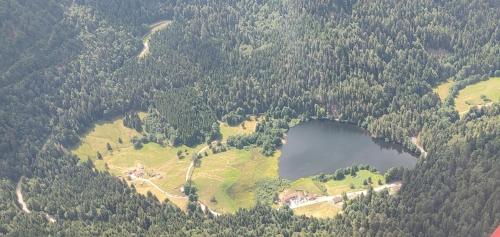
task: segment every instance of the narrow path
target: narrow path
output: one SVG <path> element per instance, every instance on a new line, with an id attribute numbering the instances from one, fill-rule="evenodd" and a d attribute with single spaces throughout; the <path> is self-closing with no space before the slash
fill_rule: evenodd
<path id="1" fill-rule="evenodd" d="M 216 212 L 212 210 L 207 206 L 200 201 L 198 201 L 198 203 L 204 212 L 207 210 L 214 216 L 216 217 L 221 215 L 221 213 Z"/>
<path id="2" fill-rule="evenodd" d="M 194 162 L 193 160 L 190 164 L 190 165 L 186 173 L 185 181 L 186 183 L 190 180 L 192 172 L 192 170 L 194 166 Z"/>
<path id="3" fill-rule="evenodd" d="M 18 203 L 22 206 L 21 207 L 22 211 L 26 213 L 31 213 L 31 211 L 29 210 L 27 205 L 24 200 L 22 193 L 22 181 L 24 178 L 24 176 L 22 176 L 18 182 L 16 186 L 16 194 Z M 53 217 L 48 214 L 44 212 L 41 212 L 49 223 L 55 223 L 56 221 Z"/>
<path id="4" fill-rule="evenodd" d="M 312 205 L 324 202 L 333 202 L 335 199 L 342 198 L 342 195 L 335 195 L 331 196 L 322 196 L 312 200 L 288 206 L 292 209 L 295 209 L 301 207 Z M 400 182 L 395 182 L 397 183 L 393 183 L 380 186 L 376 188 L 374 188 L 374 191 L 377 192 L 381 191 L 387 188 L 389 189 L 394 188 L 398 188 L 402 187 Z M 346 193 L 348 199 L 353 199 L 361 195 L 362 194 L 367 194 L 368 190 L 361 190 L 363 191 L 358 191 L 354 192 Z"/>
<path id="5" fill-rule="evenodd" d="M 194 166 L 194 161 L 192 161 L 186 173 L 185 182 L 188 182 L 191 178 L 192 173 Z M 197 155 L 199 155 L 205 151 L 205 150 L 209 149 L 209 146 L 208 145 L 204 147 L 197 152 Z"/>
<path id="6" fill-rule="evenodd" d="M 420 146 L 419 139 L 416 137 L 411 137 L 411 141 L 419 150 L 425 159 L 427 157 L 427 153 L 421 145 Z"/>
<path id="7" fill-rule="evenodd" d="M 171 194 L 167 192 L 152 182 L 151 180 L 142 178 L 135 177 L 131 177 L 132 179 L 132 181 L 141 181 L 149 183 L 151 185 L 161 192 L 165 194 L 167 197 L 172 198 L 184 199 L 188 199 L 188 197 L 186 196 L 177 195 Z M 212 210 L 207 206 L 200 201 L 196 202 L 200 205 L 201 209 L 205 212 L 208 210 L 213 216 L 220 216 L 221 214 Z"/>
<path id="8" fill-rule="evenodd" d="M 24 201 L 22 193 L 22 181 L 24 178 L 24 176 L 22 176 L 18 182 L 16 188 L 16 194 L 18 203 L 22 206 L 21 207 L 22 211 L 26 213 L 31 213 L 31 212 L 28 208 L 27 204 Z"/>
<path id="9" fill-rule="evenodd" d="M 147 182 L 149 184 L 164 194 L 168 197 L 170 198 L 187 199 L 187 197 L 185 196 L 171 194 L 165 191 L 158 186 L 154 183 L 151 180 L 137 177 L 130 176 L 132 180 L 132 182 L 137 181 Z"/>
<path id="10" fill-rule="evenodd" d="M 137 57 L 141 59 L 148 55 L 150 51 L 149 42 L 151 38 L 152 35 L 161 30 L 162 30 L 170 25 L 172 21 L 164 20 L 163 20 L 150 25 L 150 29 L 148 33 L 144 36 L 143 41 L 143 48 L 141 52 L 139 53 Z"/>

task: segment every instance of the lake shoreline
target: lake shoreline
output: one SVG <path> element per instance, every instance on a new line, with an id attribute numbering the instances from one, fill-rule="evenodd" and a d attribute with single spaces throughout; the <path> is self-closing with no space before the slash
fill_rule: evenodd
<path id="1" fill-rule="evenodd" d="M 418 155 L 413 152 L 403 145 L 398 143 L 391 142 L 387 142 L 382 138 L 377 138 L 372 135 L 365 129 L 347 121 L 340 121 L 339 119 L 321 118 L 313 118 L 315 117 L 298 122 L 290 127 L 283 137 L 284 142 L 280 149 L 282 154 L 279 160 L 279 177 L 292 181 L 299 178 L 317 175 L 321 173 L 333 173 L 336 169 L 349 167 L 355 165 L 370 165 L 383 173 L 390 168 L 387 164 L 387 160 L 393 160 L 395 165 L 390 167 L 414 167 L 418 159 Z M 292 166 L 300 167 L 302 173 L 305 174 L 306 167 L 317 167 L 318 170 L 306 175 L 301 175 L 293 174 L 285 175 L 286 172 L 290 172 Z M 312 135 L 310 131 L 304 130 L 304 124 L 310 124 L 307 126 L 324 126 L 318 129 L 318 134 Z M 296 156 L 307 156 L 302 162 L 290 161 L 290 159 L 300 159 Z M 299 134 L 291 134 L 291 131 L 298 128 Z M 289 162 L 298 162 L 294 165 L 285 165 Z M 372 156 L 378 156 L 377 159 L 366 159 Z M 324 167 L 316 162 L 326 162 Z M 296 154 L 290 153 L 290 150 L 297 150 Z M 329 158 L 339 159 L 333 163 Z M 322 148 L 319 144 L 323 144 L 328 149 Z M 360 142 L 359 146 L 353 145 L 353 143 Z M 355 139 L 351 141 L 346 141 L 343 139 Z M 314 157 L 315 161 L 311 161 L 310 157 Z M 405 160 L 399 160 L 395 157 L 403 158 Z M 304 141 L 297 141 L 297 139 L 304 139 Z M 321 137 L 320 139 L 316 138 L 317 135 Z M 334 169 L 330 167 L 339 166 Z M 313 139 L 315 142 L 308 142 Z M 332 152 L 332 148 L 337 150 Z M 294 138 L 296 141 L 289 140 Z M 382 158 L 387 157 L 385 161 Z M 301 138 L 305 136 L 307 139 Z"/>

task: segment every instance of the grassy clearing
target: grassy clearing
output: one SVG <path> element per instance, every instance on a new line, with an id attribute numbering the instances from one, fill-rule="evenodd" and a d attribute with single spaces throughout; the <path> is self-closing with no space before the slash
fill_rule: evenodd
<path id="1" fill-rule="evenodd" d="M 95 125 L 84 137 L 80 145 L 72 152 L 79 157 L 84 160 L 90 159 L 95 160 L 97 151 L 99 151 L 103 156 L 111 154 L 106 148 L 106 143 L 110 144 L 115 152 L 115 153 L 121 151 L 119 150 L 134 147 L 130 141 L 133 136 L 139 136 L 140 134 L 133 129 L 128 128 L 123 125 L 123 119 L 117 119 L 111 122 L 100 122 Z M 117 142 L 120 137 L 122 139 L 122 143 Z"/>
<path id="2" fill-rule="evenodd" d="M 324 218 L 332 218 L 336 216 L 342 209 L 342 207 L 338 205 L 334 204 L 330 202 L 321 202 L 323 203 L 319 203 L 294 209 L 293 212 L 297 215 L 304 215 L 309 217 Z"/>
<path id="3" fill-rule="evenodd" d="M 320 195 L 327 195 L 326 189 L 324 186 L 324 184 L 316 180 L 315 180 L 311 177 L 305 177 L 299 179 L 292 182 L 289 188 L 290 190 L 303 191 L 307 192 L 308 193 Z"/>
<path id="4" fill-rule="evenodd" d="M 203 158 L 200 168 L 195 168 L 192 179 L 195 185 L 199 189 L 198 193 L 201 201 L 217 212 L 227 212 L 232 213 L 241 208 L 249 208 L 255 206 L 255 195 L 256 183 L 262 180 L 270 179 L 278 177 L 278 160 L 281 154 L 277 151 L 273 157 L 264 157 L 256 147 L 248 150 L 242 150 L 232 149 L 226 152 L 213 155 Z M 215 196 L 216 202 L 210 200 Z"/>
<path id="5" fill-rule="evenodd" d="M 190 166 L 192 154 L 198 152 L 205 144 L 192 148 L 184 146 L 178 147 L 163 147 L 154 143 L 145 144 L 141 149 L 136 150 L 130 141 L 132 137 L 143 135 L 132 129 L 125 127 L 122 119 L 97 123 L 91 131 L 85 135 L 81 143 L 73 152 L 83 160 L 91 159 L 99 170 L 107 170 L 115 176 L 125 178 L 129 183 L 134 185 L 139 193 L 145 194 L 149 191 L 160 200 L 164 200 L 168 197 L 162 192 L 147 182 L 139 180 L 132 181 L 127 179 L 127 172 L 140 169 L 143 173 L 141 178 L 148 179 L 165 191 L 173 195 L 182 195 L 180 188 L 184 185 L 186 172 Z M 193 181 L 199 189 L 200 200 L 216 210 L 226 212 L 235 212 L 238 208 L 252 207 L 255 203 L 254 186 L 259 181 L 269 178 L 274 178 L 278 176 L 278 163 L 279 153 L 272 157 L 265 157 L 259 153 L 257 147 L 249 150 L 232 150 L 214 155 L 207 151 L 209 156 L 203 158 L 201 166 L 196 168 L 193 175 Z M 248 121 L 244 121 L 243 125 L 231 126 L 221 123 L 221 132 L 225 138 L 232 135 L 254 133 L 258 118 L 253 117 Z M 175 198 L 169 200 L 184 209 L 187 203 L 185 199 Z M 177 159 L 177 151 L 181 151 L 185 158 Z M 102 160 L 97 159 L 97 151 L 103 156 Z M 138 116 L 143 120 L 146 114 L 141 112 Z M 209 202 L 214 195 L 218 203 Z M 108 152 L 106 144 L 111 144 L 112 150 Z"/>
<path id="6" fill-rule="evenodd" d="M 380 180 L 382 185 L 386 183 L 383 175 L 365 170 L 360 170 L 355 177 L 348 175 L 345 179 L 341 180 L 331 180 L 325 183 L 325 186 L 329 195 L 336 195 L 340 194 L 344 192 L 350 192 L 359 190 L 363 190 L 367 188 L 367 186 L 363 185 L 363 181 L 371 177 L 372 181 L 371 186 L 375 188 L 379 186 L 378 181 Z M 351 189 L 351 184 L 354 185 L 354 189 Z"/>
<path id="7" fill-rule="evenodd" d="M 457 98 L 455 100 L 455 106 L 460 114 L 468 112 L 471 107 L 476 106 L 484 106 L 496 102 L 500 102 L 500 77 L 493 77 L 488 80 L 479 82 L 475 84 L 470 85 L 459 91 Z"/>
<path id="8" fill-rule="evenodd" d="M 447 98 L 449 93 L 449 89 L 453 86 L 454 82 L 450 80 L 449 80 L 446 82 L 441 84 L 432 90 L 436 93 L 437 93 L 441 100 L 442 101 L 443 101 Z"/>
<path id="9" fill-rule="evenodd" d="M 154 143 L 145 144 L 141 149 L 135 150 L 130 140 L 134 136 L 142 136 L 137 131 L 124 127 L 122 119 L 99 123 L 84 137 L 80 146 L 72 151 L 83 160 L 92 159 L 99 170 L 107 170 L 114 176 L 127 178 L 127 172 L 135 169 L 143 172 L 141 178 L 148 179 L 165 191 L 173 195 L 182 195 L 180 188 L 184 185 L 186 172 L 191 162 L 190 156 L 199 151 L 205 144 L 192 148 L 184 146 L 178 147 L 163 147 Z M 198 189 L 199 199 L 213 210 L 225 213 L 233 213 L 240 208 L 252 208 L 256 203 L 256 197 L 257 183 L 278 178 L 278 162 L 281 155 L 278 150 L 273 157 L 266 157 L 259 152 L 259 148 L 252 148 L 245 150 L 231 149 L 225 152 L 216 154 L 208 152 L 208 156 L 202 158 L 201 165 L 193 170 L 192 181 Z M 374 187 L 378 186 L 378 179 L 384 180 L 382 175 L 363 170 L 358 172 L 356 177 L 347 176 L 344 180 L 322 183 L 311 178 L 305 178 L 295 181 L 290 185 L 289 190 L 303 190 L 313 194 L 324 195 L 333 195 L 367 188 L 362 184 L 364 180 L 372 177 Z M 296 213 L 319 217 L 332 217 L 338 212 L 338 208 L 327 203 L 297 209 Z M 224 138 L 233 135 L 254 133 L 258 118 L 253 118 L 249 121 L 245 121 L 243 126 L 230 126 L 221 123 L 221 132 Z M 160 200 L 164 200 L 168 197 L 152 185 L 141 180 L 129 181 L 129 185 L 133 183 L 139 193 L 144 194 L 150 192 Z M 187 203 L 186 199 L 176 198 L 169 198 L 173 203 L 184 209 Z M 177 151 L 182 151 L 185 158 L 177 159 Z M 102 153 L 103 160 L 97 160 L 96 152 Z M 109 152 L 106 147 L 107 142 L 113 149 Z M 145 113 L 139 113 L 140 118 L 144 117 Z M 351 183 L 355 188 L 351 189 Z"/>
<path id="10" fill-rule="evenodd" d="M 371 177 L 372 181 L 372 187 L 376 187 L 380 186 L 378 183 L 379 179 L 383 185 L 385 183 L 383 175 L 365 170 L 358 171 L 356 176 L 347 175 L 343 180 L 330 180 L 325 183 L 315 180 L 311 177 L 302 178 L 295 181 L 290 185 L 289 190 L 306 191 L 307 193 L 319 195 L 336 195 L 340 194 L 344 192 L 351 192 L 356 191 L 363 190 L 367 188 L 367 186 L 363 185 L 363 181 Z M 352 184 L 353 188 L 350 188 Z"/>
<path id="11" fill-rule="evenodd" d="M 139 168 L 144 170 L 144 174 L 142 178 L 149 179 L 161 188 L 171 194 L 177 195 L 181 194 L 180 189 L 183 185 L 185 181 L 185 174 L 191 162 L 191 154 L 198 151 L 203 145 L 192 148 L 184 146 L 178 147 L 163 147 L 154 143 L 145 144 L 142 149 L 136 150 L 129 140 L 134 136 L 141 136 L 135 130 L 124 127 L 122 119 L 117 119 L 110 122 L 106 122 L 98 123 L 83 139 L 81 144 L 73 152 L 83 160 L 89 159 L 93 160 L 96 167 L 101 170 L 105 170 L 107 165 L 108 172 L 118 177 L 126 177 L 125 172 Z M 157 196 L 159 200 L 164 200 L 166 196 L 155 188 L 149 184 L 141 181 L 134 181 L 134 185 L 139 193 L 145 194 L 150 191 Z M 179 199 L 170 200 L 182 208 L 186 207 L 185 200 Z M 178 159 L 176 154 L 178 150 L 182 151 L 186 158 Z M 103 160 L 98 160 L 96 154 L 98 151 L 103 155 Z M 111 145 L 113 151 L 108 151 L 106 147 L 107 142 Z M 122 143 L 117 142 L 121 137 Z"/>
<path id="12" fill-rule="evenodd" d="M 240 124 L 236 126 L 231 126 L 226 123 L 222 122 L 220 122 L 220 129 L 222 136 L 222 141 L 226 141 L 226 140 L 229 136 L 242 135 L 254 133 L 258 121 L 260 121 L 260 118 L 253 116 L 251 116 L 250 120 L 246 120 L 244 121 Z"/>

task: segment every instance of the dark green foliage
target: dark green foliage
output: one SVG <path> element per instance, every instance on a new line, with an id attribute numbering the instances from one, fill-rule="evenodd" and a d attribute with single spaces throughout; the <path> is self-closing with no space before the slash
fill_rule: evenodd
<path id="1" fill-rule="evenodd" d="M 137 150 L 142 148 L 143 146 L 143 141 L 142 139 L 135 136 L 131 139 L 131 143 L 133 144 L 135 150 L 136 148 Z"/>
<path id="2" fill-rule="evenodd" d="M 430 88 L 452 77 L 461 87 L 497 73 L 500 66 L 498 54 L 498 3 L 488 0 L 466 1 L 235 1 L 197 1 L 83 0 L 69 1 L 33 0 L 19 1 L 7 0 L 0 3 L 0 206 L 0 235 L 16 236 L 160 236 L 290 236 L 294 235 L 339 236 L 488 236 L 499 223 L 499 104 L 483 109 L 474 109 L 461 119 L 455 111 L 444 107 Z M 266 113 L 276 119 L 323 117 L 336 118 L 367 128 L 374 136 L 398 142 L 415 151 L 408 138 L 418 134 L 429 155 L 412 170 L 397 173 L 404 183 L 398 196 L 371 193 L 349 202 L 341 217 L 331 220 L 319 220 L 293 216 L 290 209 L 276 210 L 264 206 L 213 219 L 203 217 L 194 201 L 189 204 L 189 216 L 169 204 L 162 204 L 151 195 L 142 196 L 106 172 L 96 172 L 91 162 L 80 163 L 67 152 L 96 121 L 150 108 L 159 112 L 154 123 L 144 124 L 144 130 L 154 130 L 155 137 L 136 138 L 136 143 L 168 140 L 173 144 L 196 144 L 217 137 L 213 124 L 219 118 L 235 124 L 249 114 Z M 279 143 L 284 127 L 269 120 L 260 131 L 256 141 L 269 155 Z M 151 37 L 151 55 L 141 60 L 136 59 L 148 24 L 161 19 L 173 19 L 174 24 Z M 28 178 L 22 189 L 33 212 L 25 215 L 15 204 L 15 184 L 22 174 Z M 59 221 L 48 226 L 42 211 L 55 217 Z M 197 196 L 190 192 L 191 201 Z"/>
<path id="3" fill-rule="evenodd" d="M 212 111 L 192 88 L 188 88 L 184 89 L 177 89 L 164 93 L 157 98 L 155 103 L 160 115 L 172 128 L 176 130 L 176 134 L 174 139 L 174 145 L 179 143 L 183 144 L 192 145 L 198 144 L 206 140 L 217 136 L 218 129 L 214 129 L 213 125 L 217 120 L 214 113 Z"/>
<path id="4" fill-rule="evenodd" d="M 124 126 L 130 128 L 134 129 L 139 132 L 142 132 L 143 128 L 142 127 L 142 122 L 137 113 L 136 112 L 132 112 L 130 113 L 126 113 L 124 117 L 123 122 Z"/>
<path id="5" fill-rule="evenodd" d="M 247 135 L 240 135 L 232 136 L 228 137 L 227 141 L 227 145 L 242 149 L 247 146 L 253 145 L 257 145 L 261 147 L 261 151 L 264 155 L 268 156 L 273 155 L 277 147 L 282 144 L 282 140 L 283 135 L 288 129 L 288 123 L 283 119 L 265 119 L 257 123 L 255 133 Z"/>
<path id="6" fill-rule="evenodd" d="M 401 180 L 403 177 L 404 172 L 404 168 L 402 167 L 397 167 L 399 168 L 393 167 L 386 171 L 385 175 L 384 173 L 385 181 L 387 183 L 389 183 L 395 181 Z"/>
<path id="7" fill-rule="evenodd" d="M 337 169 L 333 174 L 322 174 L 314 176 L 313 178 L 320 181 L 321 182 L 327 182 L 330 180 L 343 180 L 347 174 L 348 175 L 356 176 L 358 171 L 363 170 L 368 170 L 372 172 L 376 172 L 376 169 L 372 168 L 368 165 L 355 165 L 351 167 Z M 368 178 L 371 179 L 371 177 Z"/>
<path id="8" fill-rule="evenodd" d="M 245 117 L 245 113 L 242 108 L 238 107 L 236 111 L 231 111 L 227 114 L 222 117 L 222 121 L 223 121 L 230 125 L 230 126 L 234 126 L 239 124 L 244 121 Z"/>
<path id="9" fill-rule="evenodd" d="M 268 180 L 261 181 L 256 184 L 256 191 L 255 193 L 257 202 L 260 204 L 265 205 L 273 205 L 277 200 L 278 202 L 278 195 L 288 184 L 289 186 L 289 181 L 279 178 L 276 179 Z"/>

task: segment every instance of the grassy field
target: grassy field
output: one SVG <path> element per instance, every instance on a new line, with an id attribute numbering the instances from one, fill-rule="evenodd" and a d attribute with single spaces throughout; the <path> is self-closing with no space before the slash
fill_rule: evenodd
<path id="1" fill-rule="evenodd" d="M 124 178 L 129 184 L 133 184 L 139 193 L 145 194 L 149 191 L 160 200 L 165 200 L 168 196 L 146 181 L 140 180 L 129 181 L 127 172 L 140 170 L 143 174 L 139 178 L 147 179 L 171 195 L 182 195 L 180 189 L 184 184 L 187 171 L 191 163 L 190 156 L 207 145 L 202 144 L 196 147 L 164 147 L 154 143 L 145 144 L 141 149 L 135 150 L 130 141 L 133 136 L 141 136 L 141 134 L 132 129 L 124 127 L 122 118 L 96 124 L 92 130 L 84 136 L 80 145 L 73 152 L 83 160 L 92 159 L 99 170 L 107 170 L 115 176 Z M 200 166 L 193 169 L 192 181 L 198 189 L 199 199 L 213 210 L 224 213 L 232 213 L 241 208 L 250 208 L 256 204 L 256 193 L 258 181 L 276 179 L 278 175 L 278 162 L 281 154 L 278 150 L 273 157 L 266 157 L 259 152 L 259 148 L 252 148 L 244 150 L 232 149 L 215 155 L 208 151 L 208 156 L 202 158 Z M 287 190 L 304 190 L 310 193 L 321 195 L 332 195 L 364 189 L 362 182 L 371 175 L 374 187 L 378 186 L 377 181 L 383 179 L 382 175 L 363 170 L 358 172 L 356 177 L 347 176 L 344 180 L 321 183 L 310 178 L 304 178 L 294 181 Z M 221 123 L 221 132 L 224 138 L 232 135 L 249 134 L 255 131 L 257 119 L 253 118 L 249 121 L 245 121 L 243 126 L 229 126 Z M 298 209 L 295 213 L 320 217 L 327 217 L 334 216 L 339 210 L 335 207 L 325 207 L 332 204 L 320 204 Z M 170 197 L 170 200 L 184 210 L 187 203 L 186 199 Z M 178 159 L 176 153 L 180 150 L 186 158 Z M 97 159 L 96 152 L 102 153 L 103 160 Z M 106 147 L 107 142 L 113 149 L 109 152 Z M 144 118 L 145 114 L 140 112 L 140 117 Z M 355 188 L 351 189 L 351 183 Z"/>
<path id="2" fill-rule="evenodd" d="M 222 136 L 222 141 L 226 141 L 226 139 L 230 136 L 239 135 L 250 134 L 255 132 L 255 129 L 258 121 L 260 121 L 260 118 L 253 116 L 249 119 L 251 120 L 246 120 L 244 121 L 240 124 L 236 126 L 231 126 L 223 122 L 220 122 L 220 129 Z"/>
<path id="3" fill-rule="evenodd" d="M 342 180 L 331 180 L 325 183 L 315 180 L 311 177 L 302 178 L 295 181 L 290 185 L 289 190 L 306 191 L 307 193 L 319 195 L 336 195 L 340 194 L 344 192 L 351 192 L 366 189 L 368 186 L 363 185 L 363 181 L 368 179 L 368 177 L 372 177 L 372 187 L 380 186 L 377 181 L 381 180 L 382 184 L 385 184 L 383 175 L 365 170 L 360 170 L 355 177 L 348 175 Z M 352 184 L 355 188 L 350 188 Z"/>
<path id="4" fill-rule="evenodd" d="M 338 205 L 334 204 L 330 202 L 321 202 L 323 203 L 319 203 L 294 209 L 293 211 L 295 215 L 304 215 L 309 217 L 324 218 L 332 218 L 336 216 L 342 209 L 342 207 Z"/>
<path id="5" fill-rule="evenodd" d="M 432 90 L 436 93 L 437 93 L 441 100 L 442 101 L 444 101 L 447 97 L 449 93 L 449 89 L 451 88 L 454 83 L 454 82 L 450 80 L 446 82 L 441 84 Z"/>
<path id="6" fill-rule="evenodd" d="M 192 179 L 195 185 L 199 189 L 198 193 L 201 201 L 217 212 L 233 213 L 239 208 L 248 208 L 255 205 L 255 184 L 259 181 L 278 177 L 278 160 L 281 154 L 277 151 L 273 157 L 264 157 L 258 150 L 258 148 L 254 148 L 249 150 L 242 150 L 232 149 L 226 152 L 220 153 L 203 158 L 200 168 L 195 168 Z M 211 202 L 212 197 L 215 197 L 216 202 Z"/>
<path id="7" fill-rule="evenodd" d="M 181 194 L 180 189 L 183 185 L 185 181 L 185 174 L 191 162 L 191 154 L 198 151 L 203 145 L 192 148 L 184 146 L 178 147 L 163 147 L 154 143 L 145 144 L 142 148 L 138 150 L 134 149 L 130 141 L 133 136 L 139 136 L 140 134 L 134 130 L 124 127 L 122 118 L 111 121 L 98 123 L 94 127 L 89 133 L 85 135 L 80 146 L 76 148 L 73 152 L 83 160 L 92 159 L 98 169 L 103 170 L 107 168 L 110 173 L 118 177 L 126 177 L 125 173 L 134 169 L 144 169 L 144 174 L 142 178 L 149 179 L 161 188 L 171 194 L 177 195 Z M 139 193 L 145 194 L 150 191 L 157 196 L 159 200 L 164 200 L 166 196 L 161 192 L 149 184 L 141 181 L 134 181 L 134 185 Z M 171 201 L 177 204 L 182 208 L 185 208 L 186 204 L 185 200 L 172 198 Z M 176 154 L 178 150 L 182 150 L 186 158 L 178 159 Z M 103 157 L 102 161 L 97 159 L 96 154 L 99 150 Z M 108 151 L 106 147 L 107 142 L 111 145 L 113 151 Z M 120 137 L 123 143 L 117 142 Z"/>
<path id="8" fill-rule="evenodd" d="M 479 82 L 475 84 L 470 85 L 459 91 L 457 98 L 455 100 L 455 106 L 459 113 L 464 113 L 468 112 L 471 107 L 476 106 L 482 106 L 487 105 L 493 102 L 500 102 L 500 77 L 495 77 L 488 80 Z"/>
<path id="9" fill-rule="evenodd" d="M 91 159 L 99 170 L 107 170 L 115 176 L 123 178 L 135 186 L 137 191 L 142 194 L 152 193 L 160 200 L 165 200 L 168 196 L 146 181 L 138 180 L 134 181 L 127 179 L 127 172 L 141 169 L 144 173 L 141 178 L 148 179 L 163 190 L 173 195 L 182 195 L 180 188 L 184 185 L 186 172 L 191 164 L 191 155 L 205 146 L 204 144 L 192 148 L 184 146 L 178 147 L 163 147 L 154 143 L 145 144 L 141 149 L 136 150 L 130 141 L 132 137 L 142 135 L 135 130 L 125 127 L 121 118 L 116 120 L 97 123 L 90 132 L 85 135 L 81 143 L 73 152 L 83 160 Z M 269 178 L 274 178 L 278 176 L 278 167 L 279 151 L 272 157 L 266 157 L 260 154 L 257 147 L 249 150 L 238 150 L 234 149 L 214 155 L 208 152 L 209 156 L 202 159 L 201 166 L 194 169 L 192 179 L 199 191 L 200 200 L 216 211 L 227 212 L 233 212 L 240 208 L 251 207 L 255 205 L 254 186 L 258 181 Z M 221 122 L 221 132 L 224 138 L 233 135 L 254 133 L 258 118 L 252 117 L 249 121 L 244 121 L 243 125 L 229 126 Z M 168 198 L 180 207 L 185 208 L 187 203 L 185 199 L 179 198 Z M 178 159 L 176 153 L 180 150 L 186 158 Z M 102 154 L 103 160 L 97 159 L 97 151 Z M 214 195 L 218 203 L 209 202 Z M 138 113 L 141 119 L 145 118 L 146 113 Z M 113 149 L 109 152 L 106 147 L 107 142 Z"/>

